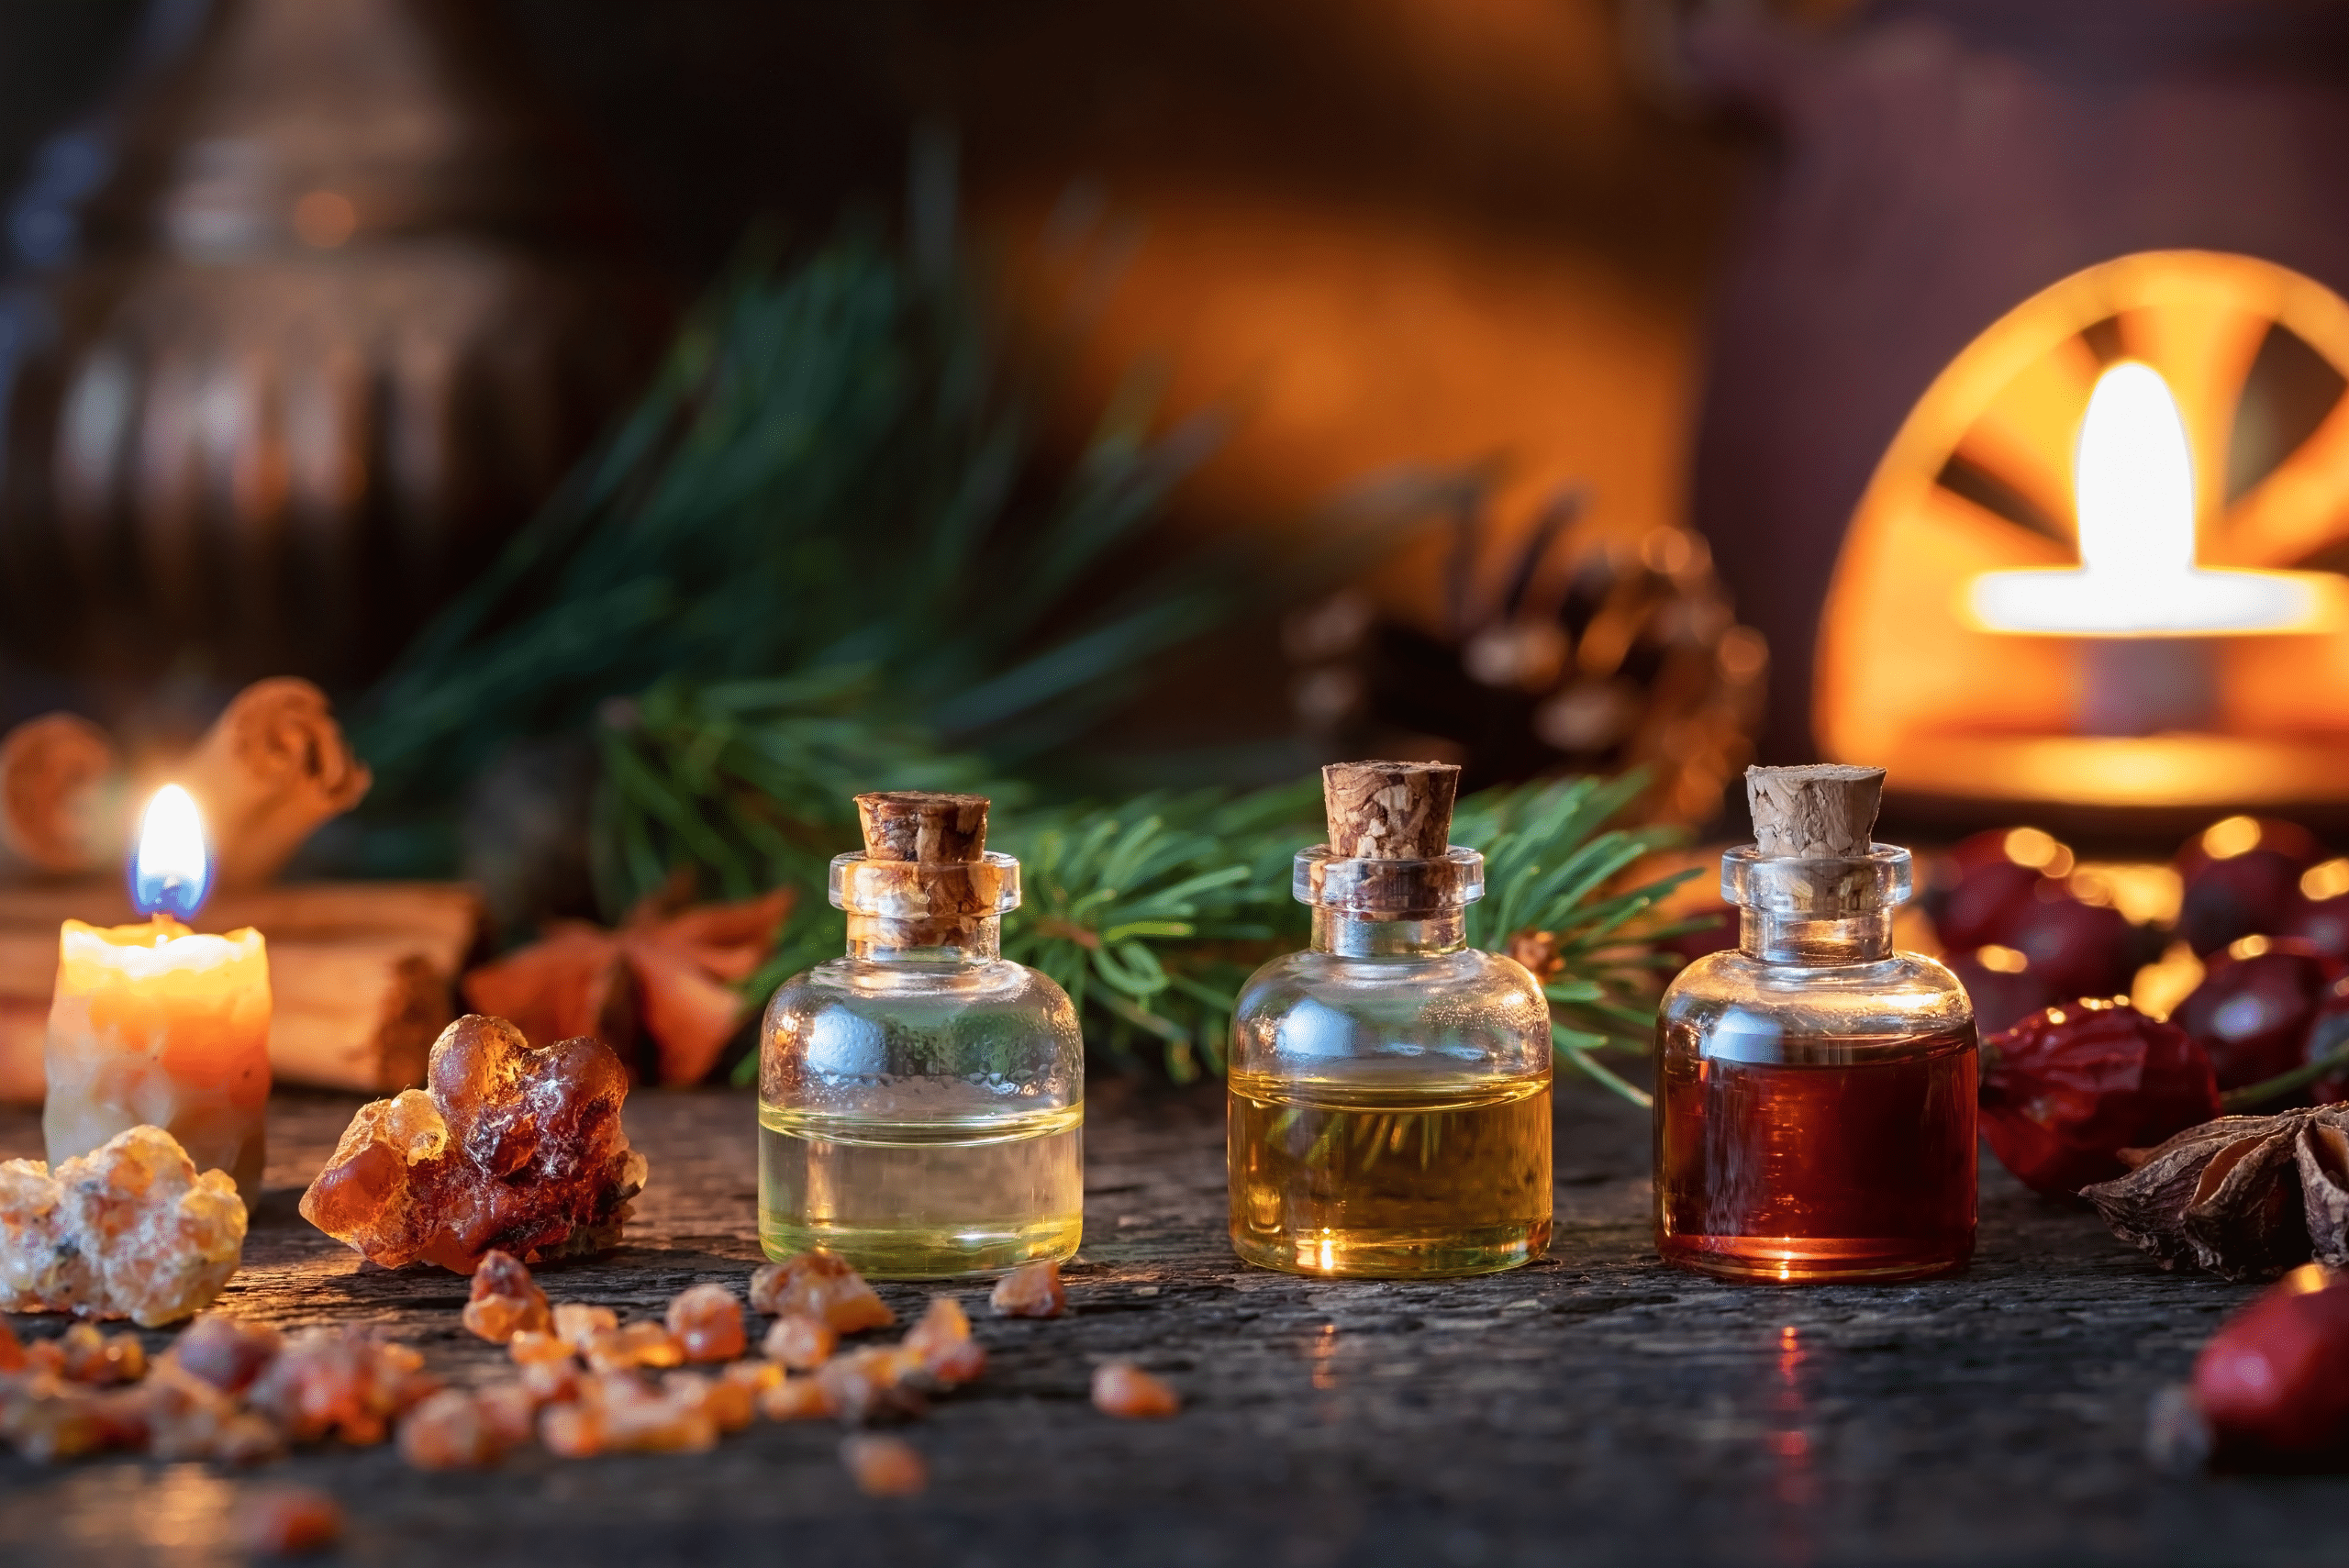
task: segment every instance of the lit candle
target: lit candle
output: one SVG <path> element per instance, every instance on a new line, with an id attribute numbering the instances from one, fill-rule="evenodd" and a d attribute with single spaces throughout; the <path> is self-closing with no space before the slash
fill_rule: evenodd
<path id="1" fill-rule="evenodd" d="M 147 924 L 99 929 L 70 918 L 61 929 L 61 960 L 47 1031 L 44 1128 L 50 1163 L 86 1152 L 129 1127 L 149 1123 L 170 1130 L 200 1169 L 228 1170 L 249 1207 L 258 1198 L 264 1161 L 264 1116 L 270 1080 L 267 1045 L 273 1003 L 263 940 L 250 928 L 222 935 L 194 935 L 183 921 L 193 917 L 207 891 L 208 858 L 195 802 L 178 785 L 165 785 L 148 806 L 130 874 L 134 901 L 153 917 Z"/>
<path id="2" fill-rule="evenodd" d="M 2159 373 L 2142 362 L 2124 361 L 2103 372 L 2092 391 L 2077 440 L 2074 471 L 2079 567 L 2000 571 L 1976 576 L 1968 586 L 1966 606 L 1976 625 L 2000 633 L 2093 638 L 2163 638 L 2288 633 L 2327 629 L 2339 588 L 2330 573 L 2210 568 L 2198 562 L 2196 492 L 2188 440 L 2175 398 Z"/>

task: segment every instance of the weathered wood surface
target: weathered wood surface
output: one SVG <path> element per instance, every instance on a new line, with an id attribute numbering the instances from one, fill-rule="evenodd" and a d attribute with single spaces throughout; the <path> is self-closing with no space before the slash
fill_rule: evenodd
<path id="1" fill-rule="evenodd" d="M 1720 1285 L 1659 1267 L 1646 1245 L 1646 1128 L 1637 1113 L 1589 1092 L 1564 1095 L 1558 1127 L 1560 1236 L 1550 1261 L 1507 1276 L 1428 1285 L 1313 1282 L 1239 1269 L 1223 1245 L 1220 1102 L 1215 1092 L 1145 1094 L 1110 1084 L 1097 1090 L 1089 1130 L 1088 1241 L 1070 1277 L 1074 1316 L 1052 1323 L 979 1322 L 990 1372 L 908 1431 L 932 1464 L 931 1489 L 914 1502 L 868 1502 L 845 1483 L 829 1427 L 760 1425 L 708 1455 L 560 1462 L 531 1452 L 486 1475 L 419 1475 L 388 1450 L 312 1451 L 251 1473 L 117 1459 L 52 1470 L 0 1459 L 0 1557 L 11 1562 L 234 1562 L 222 1534 L 239 1491 L 282 1478 L 332 1489 L 352 1518 L 341 1559 L 357 1563 L 840 1562 L 965 1565 L 1656 1563 L 2311 1563 L 2349 1561 L 2349 1480 L 2158 1477 L 2138 1454 L 2144 1403 L 2247 1290 L 2164 1274 L 2110 1240 L 2092 1218 L 2039 1203 L 1995 1170 L 1986 1173 L 1983 1252 L 1966 1277 L 1913 1286 L 1786 1290 Z M 754 1261 L 751 1108 L 735 1094 L 640 1094 L 629 1120 L 653 1169 L 629 1248 L 610 1260 L 546 1272 L 551 1294 L 650 1313 L 688 1282 L 743 1279 Z M 435 1368 L 461 1380 L 490 1374 L 498 1357 L 458 1329 L 463 1282 L 431 1271 L 373 1271 L 304 1226 L 293 1203 L 355 1101 L 317 1095 L 274 1106 L 268 1195 L 227 1307 L 282 1322 L 380 1321 L 422 1347 Z M 1118 1424 L 1085 1403 L 1089 1366 L 1108 1355 L 1131 1356 L 1172 1377 L 1190 1404 L 1172 1423 Z M 0 1123 L 0 1152 L 36 1151 L 37 1124 L 21 1114 Z M 884 1287 L 903 1313 L 925 1290 Z M 55 1320 L 16 1319 L 19 1332 L 55 1332 Z"/>

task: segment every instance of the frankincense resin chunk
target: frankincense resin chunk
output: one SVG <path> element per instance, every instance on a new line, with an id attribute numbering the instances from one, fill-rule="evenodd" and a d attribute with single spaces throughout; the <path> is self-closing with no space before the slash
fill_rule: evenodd
<path id="1" fill-rule="evenodd" d="M 149 1328 L 183 1318 L 212 1302 L 239 1263 L 248 1218 L 227 1172 L 198 1172 L 175 1140 L 159 1127 L 128 1128 L 89 1153 L 61 1162 L 52 1173 L 43 1161 L 15 1160 L 0 1162 L 0 1310 L 69 1311 L 88 1318 L 128 1318 Z"/>
<path id="2" fill-rule="evenodd" d="M 277 1329 L 216 1311 L 199 1315 L 180 1335 L 162 1357 L 163 1364 L 173 1365 L 228 1395 L 241 1394 L 282 1351 L 284 1338 Z"/>
<path id="3" fill-rule="evenodd" d="M 823 1364 L 833 1353 L 839 1339 L 834 1329 L 821 1319 L 802 1314 L 790 1314 L 776 1318 L 763 1340 L 762 1351 L 768 1359 L 794 1372 L 808 1372 Z"/>
<path id="4" fill-rule="evenodd" d="M 378 1340 L 364 1330 L 319 1328 L 303 1330 L 288 1337 L 282 1353 L 258 1376 L 249 1394 L 250 1406 L 273 1419 L 294 1440 L 307 1441 L 336 1436 L 355 1445 L 381 1443 L 392 1420 L 436 1390 L 438 1382 L 422 1372 L 422 1358 L 410 1347 Z"/>
<path id="5" fill-rule="evenodd" d="M 974 1340 L 967 1315 L 953 1296 L 934 1297 L 923 1318 L 903 1338 L 902 1348 L 919 1357 L 924 1371 L 941 1386 L 949 1389 L 974 1380 L 983 1373 L 985 1363 L 985 1351 Z"/>
<path id="6" fill-rule="evenodd" d="M 320 1551 L 335 1544 L 343 1532 L 343 1511 L 331 1496 L 310 1488 L 286 1487 L 271 1489 L 249 1496 L 237 1512 L 233 1534 L 247 1551 L 268 1556 L 286 1556 Z"/>
<path id="7" fill-rule="evenodd" d="M 466 1329 L 493 1343 L 507 1343 L 519 1331 L 543 1332 L 551 1327 L 551 1311 L 546 1295 L 537 1286 L 526 1266 L 506 1251 L 493 1250 L 484 1254 L 473 1275 L 470 1298 L 461 1317 Z"/>
<path id="8" fill-rule="evenodd" d="M 1066 1297 L 1056 1260 L 1044 1260 L 1016 1268 L 996 1283 L 989 1298 L 992 1310 L 998 1317 L 1049 1318 L 1060 1316 L 1064 1309 Z"/>
<path id="9" fill-rule="evenodd" d="M 492 1249 L 527 1262 L 598 1251 L 617 1244 L 631 1197 L 645 1182 L 646 1162 L 629 1144 L 620 1121 L 628 1078 L 618 1055 L 600 1040 L 584 1037 L 537 1048 L 505 1019 L 470 1014 L 448 1026 L 431 1050 L 426 1091 L 413 1091 L 362 1107 L 299 1206 L 306 1219 L 381 1265 L 396 1266 L 421 1260 L 471 1274 Z"/>
<path id="10" fill-rule="evenodd" d="M 750 1289 L 752 1307 L 776 1316 L 801 1314 L 818 1318 L 841 1335 L 894 1324 L 896 1317 L 863 1278 L 841 1255 L 820 1249 L 796 1254 L 784 1262 L 765 1264 L 754 1272 Z"/>
<path id="11" fill-rule="evenodd" d="M 495 1464 L 504 1452 L 497 1432 L 473 1394 L 450 1388 L 429 1396 L 410 1410 L 398 1425 L 397 1440 L 401 1456 L 416 1468 L 430 1470 L 480 1469 Z"/>
<path id="12" fill-rule="evenodd" d="M 895 1496 L 919 1494 L 927 1485 L 927 1470 L 919 1453 L 902 1439 L 882 1435 L 858 1434 L 842 1440 L 841 1459 L 862 1492 L 874 1496 Z"/>
<path id="13" fill-rule="evenodd" d="M 712 1282 L 690 1287 L 673 1299 L 666 1311 L 666 1327 L 681 1346 L 685 1361 L 696 1362 L 724 1362 L 743 1355 L 747 1343 L 740 1302 L 726 1285 Z"/>
<path id="14" fill-rule="evenodd" d="M 1125 1418 L 1160 1418 L 1173 1417 L 1180 1411 L 1181 1399 L 1167 1384 L 1129 1362 L 1109 1362 L 1097 1368 L 1092 1382 L 1092 1403 L 1104 1413 Z"/>

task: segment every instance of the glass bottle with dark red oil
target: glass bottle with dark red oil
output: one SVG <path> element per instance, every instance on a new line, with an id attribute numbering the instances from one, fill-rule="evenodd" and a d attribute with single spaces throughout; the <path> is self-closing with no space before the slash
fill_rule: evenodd
<path id="1" fill-rule="evenodd" d="M 1976 1038 L 1971 1006 L 1957 978 L 1934 960 L 1893 950 L 1892 914 L 1913 892 L 1909 851 L 1871 841 L 1883 771 L 1842 766 L 1749 770 L 1757 841 L 1723 855 L 1722 893 L 1741 909 L 1740 947 L 1698 959 L 1675 980 L 1659 1007 L 1654 1184 L 1656 1245 L 1664 1261 L 1728 1278 L 1789 1283 L 1891 1281 L 1953 1272 L 1970 1259 L 1976 1229 Z"/>

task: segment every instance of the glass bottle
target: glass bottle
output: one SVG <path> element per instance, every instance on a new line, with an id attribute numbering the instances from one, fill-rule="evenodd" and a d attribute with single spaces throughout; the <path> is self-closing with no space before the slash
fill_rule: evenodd
<path id="1" fill-rule="evenodd" d="M 1296 857 L 1295 896 L 1312 907 L 1312 947 L 1269 962 L 1248 981 L 1237 1006 L 1229 1078 L 1228 1154 L 1231 1244 L 1243 1261 L 1268 1268 L 1323 1275 L 1404 1277 L 1468 1274 L 1514 1268 L 1544 1253 L 1552 1222 L 1552 1054 L 1547 1002 L 1534 975 L 1513 960 L 1467 946 L 1464 909 L 1483 894 L 1481 856 L 1446 843 L 1457 769 L 1435 764 L 1356 763 L 1326 769 L 1332 840 Z M 1361 770 L 1379 770 L 1399 817 L 1422 809 L 1409 838 L 1360 830 Z"/>
<path id="2" fill-rule="evenodd" d="M 1698 959 L 1675 979 L 1659 1006 L 1653 1208 L 1657 1248 L 1664 1261 L 1725 1277 L 1774 1282 L 1878 1281 L 1919 1277 L 1962 1268 L 1973 1252 L 1976 1202 L 1976 1038 L 1971 1006 L 1958 980 L 1935 960 L 1893 950 L 1892 913 L 1913 891 L 1909 851 L 1866 839 L 1875 812 L 1873 789 L 1850 853 L 1767 853 L 1760 843 L 1729 851 L 1722 860 L 1722 894 L 1741 909 L 1740 947 Z M 1754 770 L 1753 774 L 1798 774 L 1811 770 Z"/>
<path id="3" fill-rule="evenodd" d="M 1083 1049 L 1078 1021 L 1068 995 L 1046 975 L 1000 957 L 1000 917 L 1019 904 L 1018 861 L 984 851 L 985 798 L 910 792 L 857 796 L 868 847 L 830 863 L 830 901 L 848 914 L 847 954 L 787 981 L 769 1004 L 763 1028 L 759 1105 L 761 1242 L 773 1259 L 822 1246 L 877 1278 L 941 1278 L 991 1273 L 1075 1252 L 1082 1232 Z"/>

